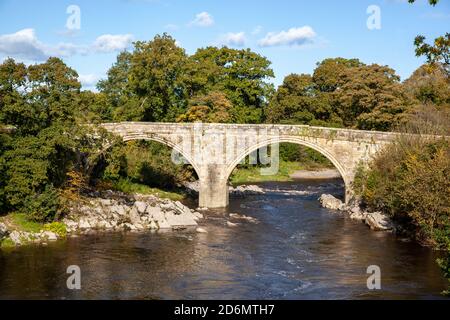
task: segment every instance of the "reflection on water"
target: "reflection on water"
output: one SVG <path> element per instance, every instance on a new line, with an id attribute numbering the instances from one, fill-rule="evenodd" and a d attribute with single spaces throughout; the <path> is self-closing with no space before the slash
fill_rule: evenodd
<path id="1" fill-rule="evenodd" d="M 390 234 L 372 232 L 365 225 L 319 207 L 317 197 L 324 192 L 342 195 L 342 186 L 336 182 L 318 183 L 308 182 L 308 184 L 292 183 L 265 183 L 265 187 L 276 191 L 263 196 L 256 196 L 245 199 L 233 199 L 227 212 L 211 212 L 202 224 L 208 231 L 207 235 L 192 232 L 128 234 L 99 234 L 73 238 L 44 247 L 28 247 L 9 252 L 0 253 L 0 298 L 51 299 L 295 299 L 343 299 L 398 298 L 415 299 L 441 298 L 439 294 L 447 284 L 435 263 L 436 255 L 431 250 L 400 239 Z M 79 265 L 82 273 L 82 291 L 69 291 L 66 286 L 66 268 L 70 265 Z M 379 265 L 382 272 L 382 291 L 369 291 L 366 286 L 368 265 Z M 230 212 L 244 214 L 258 219 L 258 224 L 242 221 L 234 221 L 238 226 L 229 228 L 226 223 Z M 308 190 L 305 195 L 286 195 L 278 189 Z"/>

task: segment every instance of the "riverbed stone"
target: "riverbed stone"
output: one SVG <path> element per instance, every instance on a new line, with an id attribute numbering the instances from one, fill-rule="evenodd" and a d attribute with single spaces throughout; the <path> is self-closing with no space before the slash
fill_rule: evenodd
<path id="1" fill-rule="evenodd" d="M 20 245 L 22 244 L 21 233 L 17 231 L 13 230 L 9 235 L 10 239 L 12 240 L 15 245 Z"/>
<path id="2" fill-rule="evenodd" d="M 322 207 L 332 210 L 343 210 L 345 206 L 345 204 L 340 200 L 331 195 L 327 194 L 323 194 L 319 199 L 320 203 L 321 203 Z"/>
<path id="3" fill-rule="evenodd" d="M 169 224 L 173 227 L 196 226 L 197 226 L 197 222 L 194 220 L 192 215 L 187 214 L 183 213 L 184 214 L 166 214 L 166 219 Z"/>
<path id="4" fill-rule="evenodd" d="M 54 233 L 49 231 L 45 231 L 42 233 L 42 237 L 47 240 L 50 241 L 54 241 L 58 240 L 58 238 L 57 234 Z"/>
<path id="5" fill-rule="evenodd" d="M 393 230 L 394 226 L 391 219 L 386 215 L 380 212 L 374 212 L 372 213 L 367 213 L 365 217 L 365 221 L 366 223 L 372 230 L 377 231 L 388 231 Z"/>
<path id="6" fill-rule="evenodd" d="M 135 224 L 140 223 L 141 219 L 139 213 L 139 209 L 138 211 L 137 207 L 133 207 L 129 212 L 130 223 Z"/>
<path id="7" fill-rule="evenodd" d="M 144 214 L 145 213 L 147 208 L 147 204 L 145 202 L 141 201 L 136 201 L 134 204 L 134 206 L 140 214 Z"/>
<path id="8" fill-rule="evenodd" d="M 171 229 L 172 227 L 170 223 L 167 223 L 169 222 L 165 219 L 161 219 L 163 220 L 159 220 L 155 222 L 158 224 L 158 228 L 161 229 Z"/>

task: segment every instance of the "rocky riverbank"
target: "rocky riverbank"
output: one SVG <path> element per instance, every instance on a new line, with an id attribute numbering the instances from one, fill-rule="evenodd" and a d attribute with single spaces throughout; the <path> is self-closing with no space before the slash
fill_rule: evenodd
<path id="1" fill-rule="evenodd" d="M 331 195 L 327 194 L 323 194 L 319 199 L 322 207 L 332 210 L 338 211 L 347 214 L 353 220 L 357 220 L 363 222 L 369 226 L 372 230 L 377 231 L 395 231 L 396 227 L 390 217 L 386 215 L 381 212 L 368 212 L 362 209 L 359 203 L 356 202 L 350 205 L 347 205 L 340 200 Z"/>
<path id="2" fill-rule="evenodd" d="M 199 220 L 203 218 L 202 214 L 189 208 L 178 201 L 174 201 L 166 199 L 161 199 L 155 196 L 135 195 L 129 195 L 118 192 L 107 191 L 96 197 L 73 205 L 68 215 L 62 220 L 67 226 L 69 232 L 80 232 L 92 230 L 133 231 L 158 230 L 174 230 L 183 229 L 189 227 L 196 227 Z"/>
<path id="3" fill-rule="evenodd" d="M 17 246 L 32 243 L 45 243 L 49 241 L 55 241 L 67 235 L 69 236 L 97 231 L 123 232 L 127 231 L 131 232 L 167 230 L 177 230 L 191 228 L 200 232 L 206 231 L 198 227 L 198 221 L 204 218 L 202 214 L 185 206 L 181 202 L 158 198 L 157 196 L 130 195 L 119 192 L 106 191 L 93 193 L 74 202 L 69 205 L 69 212 L 62 220 L 60 225 L 64 228 L 64 234 L 43 230 L 36 232 L 29 232 L 15 229 L 3 223 L 0 223 L 0 242 L 5 239 Z"/>

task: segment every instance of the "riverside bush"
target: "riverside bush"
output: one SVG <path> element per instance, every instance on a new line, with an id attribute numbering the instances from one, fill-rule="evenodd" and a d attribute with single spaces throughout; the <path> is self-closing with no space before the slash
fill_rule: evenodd
<path id="1" fill-rule="evenodd" d="M 405 135 L 389 146 L 376 157 L 368 169 L 360 168 L 355 181 L 355 188 L 365 204 L 372 210 L 380 210 L 389 214 L 403 226 L 406 231 L 420 242 L 431 245 L 435 248 L 444 252 L 443 257 L 438 262 L 446 277 L 450 280 L 450 142 L 444 138 L 431 140 L 427 138 L 415 137 Z M 444 294 L 450 294 L 447 290 Z"/>

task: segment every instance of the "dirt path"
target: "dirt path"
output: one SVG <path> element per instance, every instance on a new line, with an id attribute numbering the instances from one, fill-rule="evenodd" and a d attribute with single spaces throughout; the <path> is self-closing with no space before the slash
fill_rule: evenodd
<path id="1" fill-rule="evenodd" d="M 307 171 L 305 170 L 297 171 L 289 176 L 293 179 L 331 179 L 340 178 L 341 176 L 338 170 L 334 169 L 325 169 L 327 170 Z"/>

